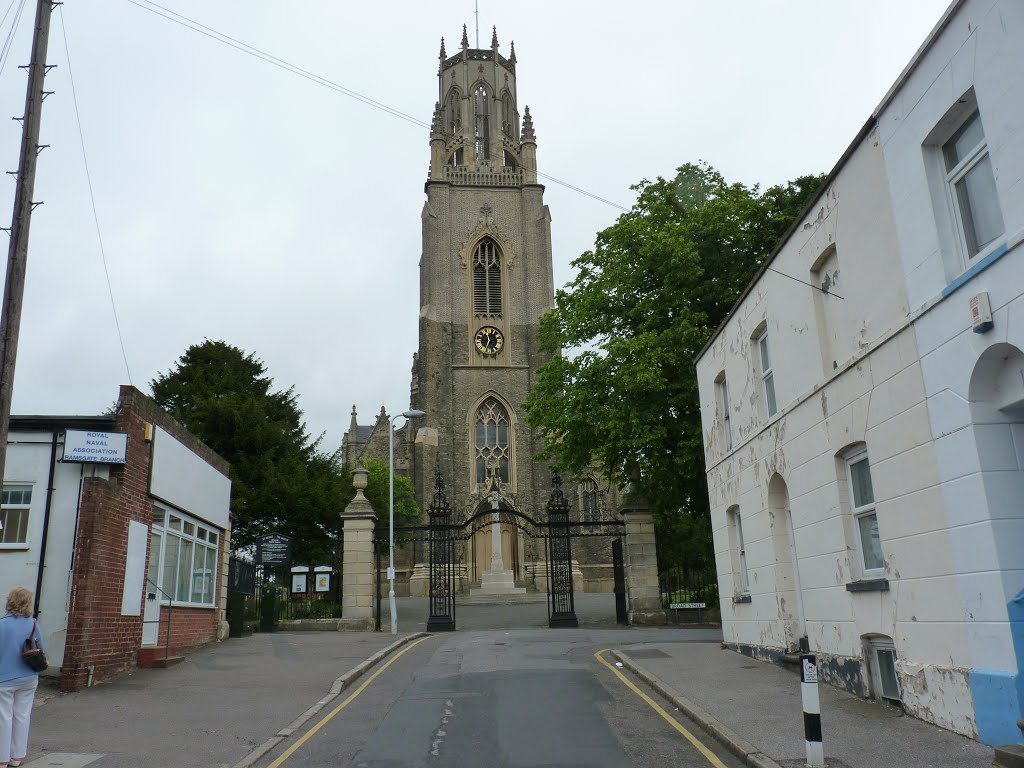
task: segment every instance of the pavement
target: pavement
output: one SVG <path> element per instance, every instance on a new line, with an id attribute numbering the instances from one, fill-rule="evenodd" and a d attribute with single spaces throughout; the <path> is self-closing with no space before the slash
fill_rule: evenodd
<path id="1" fill-rule="evenodd" d="M 747 759 L 747 765 L 790 768 L 806 765 L 799 674 L 708 643 L 657 642 L 634 645 L 619 653 L 618 658 L 629 669 L 655 687 L 678 708 Z M 898 708 L 856 697 L 825 684 L 819 685 L 824 752 L 829 768 L 873 768 L 895 766 L 899 768 L 991 768 L 995 752 L 989 747 L 903 714 Z"/>
<path id="2" fill-rule="evenodd" d="M 327 696 L 337 680 L 397 639 L 388 633 L 300 632 L 260 634 L 210 645 L 187 656 L 181 664 L 167 669 L 140 669 L 73 694 L 61 694 L 49 686 L 39 687 L 30 733 L 30 753 L 25 768 L 61 765 L 66 768 L 231 768 Z"/>
<path id="3" fill-rule="evenodd" d="M 411 640 L 425 625 L 425 600 L 405 598 L 398 600 L 399 636 L 383 633 L 309 632 L 258 634 L 201 648 L 172 669 L 140 669 L 72 695 L 41 685 L 33 717 L 28 768 L 246 768 L 258 759 L 245 760 L 309 719 L 365 668 L 368 660 L 395 642 Z M 604 648 L 621 649 L 620 661 L 693 721 L 728 745 L 748 765 L 767 768 L 803 766 L 804 752 L 799 676 L 788 669 L 757 661 L 720 647 L 721 632 L 714 628 L 615 628 L 612 596 L 577 595 L 577 611 L 584 631 Z M 990 768 L 994 750 L 905 715 L 891 707 L 860 699 L 823 684 L 819 687 L 825 750 L 831 768 Z M 457 608 L 458 635 L 513 628 L 536 628 L 553 642 L 568 639 L 562 630 L 546 630 L 545 603 L 516 606 L 464 606 Z"/>

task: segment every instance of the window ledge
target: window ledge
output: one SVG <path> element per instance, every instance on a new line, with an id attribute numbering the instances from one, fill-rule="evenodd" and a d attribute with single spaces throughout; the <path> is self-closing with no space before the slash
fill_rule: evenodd
<path id="1" fill-rule="evenodd" d="M 732 599 L 733 604 L 750 603 L 753 601 L 749 593 L 747 594 L 735 595 Z"/>
<path id="2" fill-rule="evenodd" d="M 27 543 L 4 543 L 0 545 L 0 551 L 27 551 L 31 549 L 31 544 Z"/>
<path id="3" fill-rule="evenodd" d="M 955 292 L 961 287 L 1001 258 L 1010 250 L 1007 243 L 1003 243 L 996 248 L 990 253 L 949 283 L 942 291 L 942 297 L 947 298 Z"/>
<path id="4" fill-rule="evenodd" d="M 890 590 L 889 580 L 885 578 L 874 578 L 870 579 L 863 579 L 850 582 L 845 585 L 848 592 L 885 592 Z"/>

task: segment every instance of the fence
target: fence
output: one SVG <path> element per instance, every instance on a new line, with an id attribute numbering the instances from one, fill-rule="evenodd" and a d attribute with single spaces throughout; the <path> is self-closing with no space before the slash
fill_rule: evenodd
<path id="1" fill-rule="evenodd" d="M 317 571 L 313 569 L 301 574 L 293 573 L 288 566 L 271 566 L 257 565 L 232 555 L 229 561 L 229 600 L 238 606 L 229 609 L 240 632 L 253 629 L 269 629 L 268 623 L 284 620 L 342 618 L 342 578 L 340 558 L 326 570 Z M 272 607 L 266 605 L 267 600 L 272 600 Z"/>
<path id="2" fill-rule="evenodd" d="M 702 563 L 694 563 L 667 568 L 659 573 L 659 580 L 662 608 L 673 609 L 674 614 L 678 610 L 717 611 L 719 607 L 719 595 L 716 570 L 713 565 Z"/>

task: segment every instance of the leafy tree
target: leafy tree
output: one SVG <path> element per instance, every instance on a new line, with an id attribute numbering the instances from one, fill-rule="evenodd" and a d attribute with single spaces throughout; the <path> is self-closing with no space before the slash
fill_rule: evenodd
<path id="1" fill-rule="evenodd" d="M 541 320 L 539 344 L 552 360 L 543 366 L 526 403 L 528 422 L 542 432 L 546 447 L 542 455 L 563 470 L 579 470 L 594 461 L 612 481 L 636 476 L 640 493 L 652 504 L 659 530 L 659 556 L 665 564 L 710 554 L 710 531 L 695 358 L 761 264 L 818 188 L 822 176 L 805 176 L 766 190 L 728 182 L 712 167 L 704 163 L 683 165 L 672 180 L 641 181 L 637 203 L 614 224 L 597 235 L 595 247 L 572 262 L 578 276 L 556 295 L 555 309 Z"/>
<path id="2" fill-rule="evenodd" d="M 275 392 L 262 360 L 220 340 L 190 346 L 171 370 L 150 382 L 156 402 L 231 464 L 233 529 L 233 543 L 239 547 L 251 545 L 260 536 L 273 531 L 294 537 L 293 555 L 297 562 L 323 562 L 335 547 L 346 490 L 351 486 L 336 456 L 322 453 L 307 433 L 293 388 Z"/>
<path id="3" fill-rule="evenodd" d="M 363 462 L 364 468 L 368 470 L 367 487 L 364 493 L 376 513 L 376 530 L 378 538 L 384 538 L 389 528 L 389 465 L 381 460 L 370 458 Z M 394 480 L 394 523 L 396 527 L 420 525 L 422 521 L 422 514 L 415 500 L 415 491 L 412 482 L 406 477 L 396 473 Z M 354 497 L 355 491 L 351 483 L 351 468 L 346 467 L 345 471 L 348 485 L 345 497 L 345 505 Z M 396 533 L 396 543 L 401 543 L 402 536 Z M 382 551 L 386 551 L 386 544 L 380 544 L 378 548 Z"/>

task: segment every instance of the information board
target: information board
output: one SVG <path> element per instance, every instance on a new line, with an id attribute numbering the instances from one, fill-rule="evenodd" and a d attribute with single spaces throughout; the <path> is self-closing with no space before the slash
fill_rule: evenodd
<path id="1" fill-rule="evenodd" d="M 77 430 L 66 430 L 65 435 L 63 462 L 125 464 L 127 456 L 127 433 L 115 432 L 104 432 Z"/>
<path id="2" fill-rule="evenodd" d="M 270 534 L 257 540 L 256 563 L 260 565 L 290 565 L 291 557 L 292 539 L 281 534 Z"/>

